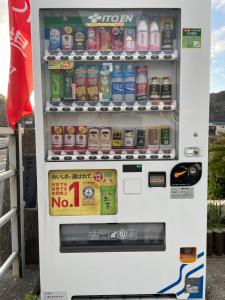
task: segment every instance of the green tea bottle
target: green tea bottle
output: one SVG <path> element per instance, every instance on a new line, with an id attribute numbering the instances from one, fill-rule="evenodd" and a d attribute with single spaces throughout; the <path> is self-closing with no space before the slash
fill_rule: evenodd
<path id="1" fill-rule="evenodd" d="M 50 73 L 50 82 L 51 100 L 54 101 L 59 101 L 62 99 L 63 95 L 63 75 L 61 70 L 51 70 Z"/>
<path id="2" fill-rule="evenodd" d="M 112 173 L 108 173 L 106 174 L 105 175 L 105 179 L 103 182 L 100 187 L 101 199 L 101 215 L 115 215 L 117 211 L 116 198 L 116 186 L 117 185 L 113 184 L 112 175 Z"/>

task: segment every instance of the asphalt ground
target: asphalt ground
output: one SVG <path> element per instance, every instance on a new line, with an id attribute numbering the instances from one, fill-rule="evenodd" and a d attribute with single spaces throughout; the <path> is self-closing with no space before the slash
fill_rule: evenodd
<path id="1" fill-rule="evenodd" d="M 36 288 L 39 276 L 38 265 L 26 266 L 25 273 L 23 278 L 12 278 L 12 272 L 9 270 L 0 281 L 0 300 L 23 300 L 23 298 L 26 293 L 30 293 Z M 225 300 L 225 256 L 221 257 L 216 257 L 208 258 L 207 271 L 207 280 L 208 300 Z"/>

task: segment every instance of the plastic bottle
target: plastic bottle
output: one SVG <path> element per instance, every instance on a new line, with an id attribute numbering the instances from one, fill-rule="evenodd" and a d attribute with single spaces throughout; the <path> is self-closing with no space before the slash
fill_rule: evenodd
<path id="1" fill-rule="evenodd" d="M 169 22 L 165 22 L 167 23 L 164 23 L 164 27 L 162 33 L 162 49 L 165 50 L 172 50 L 173 48 L 173 31 L 171 27 L 171 24 Z"/>
<path id="2" fill-rule="evenodd" d="M 148 22 L 146 17 L 142 15 L 139 21 L 138 20 L 137 29 L 137 50 L 142 51 L 147 51 L 148 49 L 148 43 L 149 45 L 148 38 Z"/>
<path id="3" fill-rule="evenodd" d="M 149 29 L 149 50 L 155 51 L 159 51 L 161 48 L 161 37 L 159 24 L 157 19 L 153 19 L 150 24 Z"/>
<path id="4" fill-rule="evenodd" d="M 123 103 L 124 91 L 123 76 L 123 72 L 121 71 L 120 66 L 118 63 L 116 66 L 115 64 L 114 70 L 112 73 L 112 99 L 113 103 L 118 104 L 120 104 L 122 101 Z"/>
<path id="5" fill-rule="evenodd" d="M 111 96 L 111 88 L 110 90 L 111 84 L 111 78 L 110 69 L 109 65 L 104 65 L 104 63 L 101 67 L 99 77 L 99 100 L 104 104 L 109 104 Z"/>
<path id="6" fill-rule="evenodd" d="M 124 73 L 124 100 L 127 104 L 135 102 L 135 82 L 136 80 L 135 75 L 135 71 L 132 65 L 127 65 L 127 67 Z"/>
<path id="7" fill-rule="evenodd" d="M 147 99 L 148 80 L 147 71 L 147 67 L 145 66 L 140 66 L 142 67 L 137 67 L 136 84 L 136 100 L 139 102 L 148 100 Z"/>
<path id="8" fill-rule="evenodd" d="M 134 28 L 125 28 L 124 35 L 124 50 L 127 51 L 135 51 L 136 49 L 136 29 Z"/>

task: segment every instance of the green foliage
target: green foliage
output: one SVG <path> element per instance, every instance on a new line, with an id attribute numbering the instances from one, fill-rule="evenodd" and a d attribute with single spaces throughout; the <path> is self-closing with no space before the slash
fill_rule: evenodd
<path id="1" fill-rule="evenodd" d="M 209 147 L 209 168 L 208 189 L 208 197 L 209 199 L 214 200 L 225 199 L 225 134 L 220 134 L 220 135 L 209 141 L 210 142 Z"/>
<path id="2" fill-rule="evenodd" d="M 222 204 L 215 203 L 210 203 L 208 206 L 208 210 L 207 219 L 208 227 L 209 229 L 222 228 L 224 227 L 223 220 L 223 209 L 224 205 Z"/>
<path id="3" fill-rule="evenodd" d="M 30 294 L 26 294 L 23 299 L 24 300 L 38 300 L 38 296 Z"/>

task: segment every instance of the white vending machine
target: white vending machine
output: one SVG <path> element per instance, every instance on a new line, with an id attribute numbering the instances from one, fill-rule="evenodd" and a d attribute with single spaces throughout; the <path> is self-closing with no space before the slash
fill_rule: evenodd
<path id="1" fill-rule="evenodd" d="M 210 14 L 211 4 L 209 0 L 122 0 L 107 1 L 97 0 L 33 0 L 31 4 L 36 129 L 40 255 L 41 300 L 116 299 L 205 299 L 206 275 L 207 176 L 210 43 Z"/>

